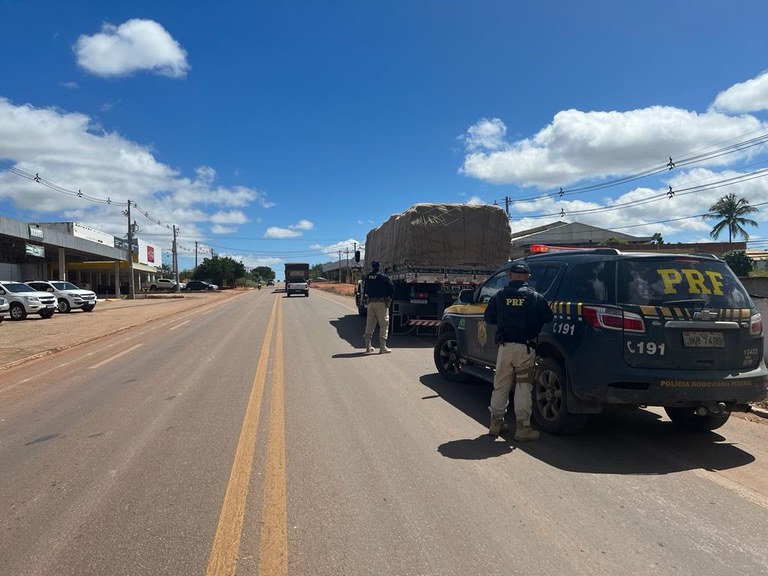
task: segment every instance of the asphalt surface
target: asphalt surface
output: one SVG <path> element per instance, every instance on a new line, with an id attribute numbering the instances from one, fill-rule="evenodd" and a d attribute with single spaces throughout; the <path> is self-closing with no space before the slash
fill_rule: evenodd
<path id="1" fill-rule="evenodd" d="M 244 295 L 247 291 L 229 291 L 171 294 L 137 295 L 137 299 L 98 299 L 95 309 L 91 312 L 76 310 L 65 314 L 57 312 L 51 319 L 45 319 L 32 314 L 22 321 L 11 321 L 7 316 L 0 326 L 0 369 L 7 368 L 96 339 L 188 310 L 204 309 L 208 306 L 215 306 L 232 298 Z"/>

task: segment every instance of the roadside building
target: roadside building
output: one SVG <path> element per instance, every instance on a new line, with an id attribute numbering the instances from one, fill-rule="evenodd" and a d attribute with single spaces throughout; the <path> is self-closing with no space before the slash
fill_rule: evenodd
<path id="1" fill-rule="evenodd" d="M 49 222 L 27 223 L 0 216 L 0 277 L 6 280 L 22 281 L 35 279 L 46 280 L 67 280 L 98 293 L 119 295 L 128 293 L 130 268 L 126 241 L 81 224 L 70 222 Z M 159 248 L 135 238 L 133 255 L 134 286 L 137 288 L 157 275 L 161 253 Z"/>

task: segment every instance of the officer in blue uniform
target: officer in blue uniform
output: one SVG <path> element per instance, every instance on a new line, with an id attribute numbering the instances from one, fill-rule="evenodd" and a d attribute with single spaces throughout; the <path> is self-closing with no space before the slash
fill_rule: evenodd
<path id="1" fill-rule="evenodd" d="M 394 292 L 394 286 L 392 280 L 385 274 L 380 271 L 380 262 L 373 260 L 371 264 L 371 271 L 364 277 L 364 294 L 368 301 L 366 326 L 364 336 L 366 353 L 373 353 L 371 341 L 377 322 L 379 326 L 380 354 L 390 353 L 392 351 L 386 346 L 389 324 L 389 308 Z"/>
<path id="2" fill-rule="evenodd" d="M 516 425 L 514 439 L 518 441 L 536 440 L 540 433 L 532 429 L 530 423 L 532 404 L 532 392 L 531 375 L 534 365 L 536 340 L 542 327 L 553 319 L 553 313 L 544 297 L 526 283 L 531 273 L 526 263 L 522 262 L 512 265 L 508 272 L 509 284 L 490 299 L 484 315 L 485 322 L 497 326 L 498 349 L 494 380 L 494 387 L 489 408 L 491 415 L 489 434 L 497 436 L 509 429 L 504 421 L 511 389 L 515 385 L 514 406 Z"/>

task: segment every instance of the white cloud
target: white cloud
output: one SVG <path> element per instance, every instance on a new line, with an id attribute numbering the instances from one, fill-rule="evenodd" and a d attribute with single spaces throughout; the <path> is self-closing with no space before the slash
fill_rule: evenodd
<path id="1" fill-rule="evenodd" d="M 465 144 L 468 150 L 476 150 L 480 149 L 491 150 L 503 149 L 506 145 L 504 139 L 507 129 L 503 122 L 497 118 L 490 119 L 484 118 L 468 129 L 467 133 L 464 137 Z"/>
<path id="2" fill-rule="evenodd" d="M 476 196 L 472 196 L 467 200 L 466 204 L 471 205 L 482 205 L 486 203 L 480 198 L 481 197 Z"/>
<path id="3" fill-rule="evenodd" d="M 0 200 L 9 199 L 20 210 L 32 212 L 42 218 L 47 214 L 65 215 L 73 220 L 111 234 L 123 236 L 127 225 L 121 211 L 129 199 L 140 206 L 132 214 L 144 233 L 159 242 L 170 244 L 171 224 L 179 226 L 185 237 L 203 236 L 209 223 L 216 224 L 218 233 L 236 231 L 238 226 L 247 222 L 244 212 L 255 204 L 263 206 L 270 204 L 264 192 L 241 186 L 224 187 L 214 185 L 215 169 L 208 167 L 198 168 L 194 179 L 180 175 L 175 169 L 158 161 L 150 148 L 131 141 L 115 133 L 104 132 L 86 115 L 24 105 L 16 105 L 0 97 L 0 158 L 4 164 L 33 175 L 39 173 L 42 178 L 74 192 L 69 195 L 0 169 Z M 109 206 L 102 202 L 108 198 L 113 202 Z M 84 194 L 77 198 L 77 189 Z"/>
<path id="4" fill-rule="evenodd" d="M 294 230 L 287 228 L 273 227 L 269 227 L 266 231 L 264 237 L 267 238 L 277 238 L 275 239 L 293 238 L 302 236 L 302 232 Z"/>
<path id="5" fill-rule="evenodd" d="M 211 227 L 211 232 L 215 234 L 229 234 L 236 231 L 237 229 L 236 227 L 220 225 L 221 224 L 216 224 Z"/>
<path id="6" fill-rule="evenodd" d="M 735 117 L 715 112 L 699 113 L 668 107 L 654 107 L 624 112 L 587 112 L 568 110 L 557 113 L 552 122 L 532 137 L 500 146 L 493 140 L 485 150 L 478 149 L 480 140 L 474 139 L 468 150 L 461 173 L 494 184 L 515 184 L 524 187 L 554 188 L 571 184 L 587 178 L 596 178 L 617 175 L 646 166 L 663 165 L 669 156 L 696 150 L 747 134 L 763 126 L 758 119 L 748 116 Z M 733 157 L 721 157 L 712 161 L 713 166 L 733 161 Z M 482 126 L 488 121 L 483 120 L 468 130 L 469 135 L 476 126 Z"/>
<path id="7" fill-rule="evenodd" d="M 287 228 L 275 227 L 269 227 L 265 233 L 264 238 L 276 238 L 280 239 L 301 237 L 304 231 L 310 230 L 314 228 L 314 224 L 310 221 L 305 219 L 301 219 L 295 224 L 290 224 Z"/>
<path id="8" fill-rule="evenodd" d="M 735 114 L 763 111 L 768 110 L 768 72 L 764 72 L 755 78 L 737 84 L 718 94 L 712 106 L 714 109 Z"/>
<path id="9" fill-rule="evenodd" d="M 238 210 L 231 210 L 229 211 L 220 211 L 213 214 L 210 218 L 211 222 L 222 225 L 229 224 L 234 224 L 241 225 L 247 223 L 248 219 L 244 213 Z"/>
<path id="10" fill-rule="evenodd" d="M 316 244 L 309 245 L 311 250 L 315 250 L 327 255 L 332 256 L 331 260 L 338 260 L 340 251 L 342 260 L 348 257 L 350 260 L 354 260 L 354 253 L 355 247 L 363 252 L 362 243 L 356 239 L 343 240 L 330 245 Z"/>
<path id="11" fill-rule="evenodd" d="M 289 225 L 289 228 L 293 230 L 304 230 L 302 231 L 310 230 L 314 228 L 314 224 L 306 219 L 301 219 L 298 223 L 293 225 Z"/>
<path id="12" fill-rule="evenodd" d="M 136 72 L 144 71 L 175 78 L 184 77 L 189 69 L 186 52 L 181 46 L 161 25 L 154 21 L 141 19 L 131 19 L 118 26 L 104 23 L 100 32 L 92 36 L 80 35 L 74 47 L 78 65 L 94 75 L 106 77 L 129 75 Z"/>
<path id="13" fill-rule="evenodd" d="M 73 81 L 68 81 L 64 82 L 61 82 L 60 85 L 61 86 L 67 89 L 72 90 L 77 90 L 79 87 L 77 83 Z"/>

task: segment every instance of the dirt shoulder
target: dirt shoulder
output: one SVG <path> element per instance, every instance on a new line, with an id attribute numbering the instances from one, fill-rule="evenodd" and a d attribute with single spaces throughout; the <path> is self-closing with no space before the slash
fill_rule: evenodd
<path id="1" fill-rule="evenodd" d="M 147 297 L 137 296 L 135 300 L 121 299 L 99 299 L 93 312 L 74 311 L 65 314 L 57 312 L 51 319 L 44 319 L 37 315 L 31 315 L 23 321 L 10 321 L 7 316 L 0 326 L 0 371 L 39 357 L 45 356 L 90 341 L 175 314 L 203 307 L 214 306 L 229 299 L 242 296 L 246 291 L 234 290 L 218 292 L 152 295 Z"/>

